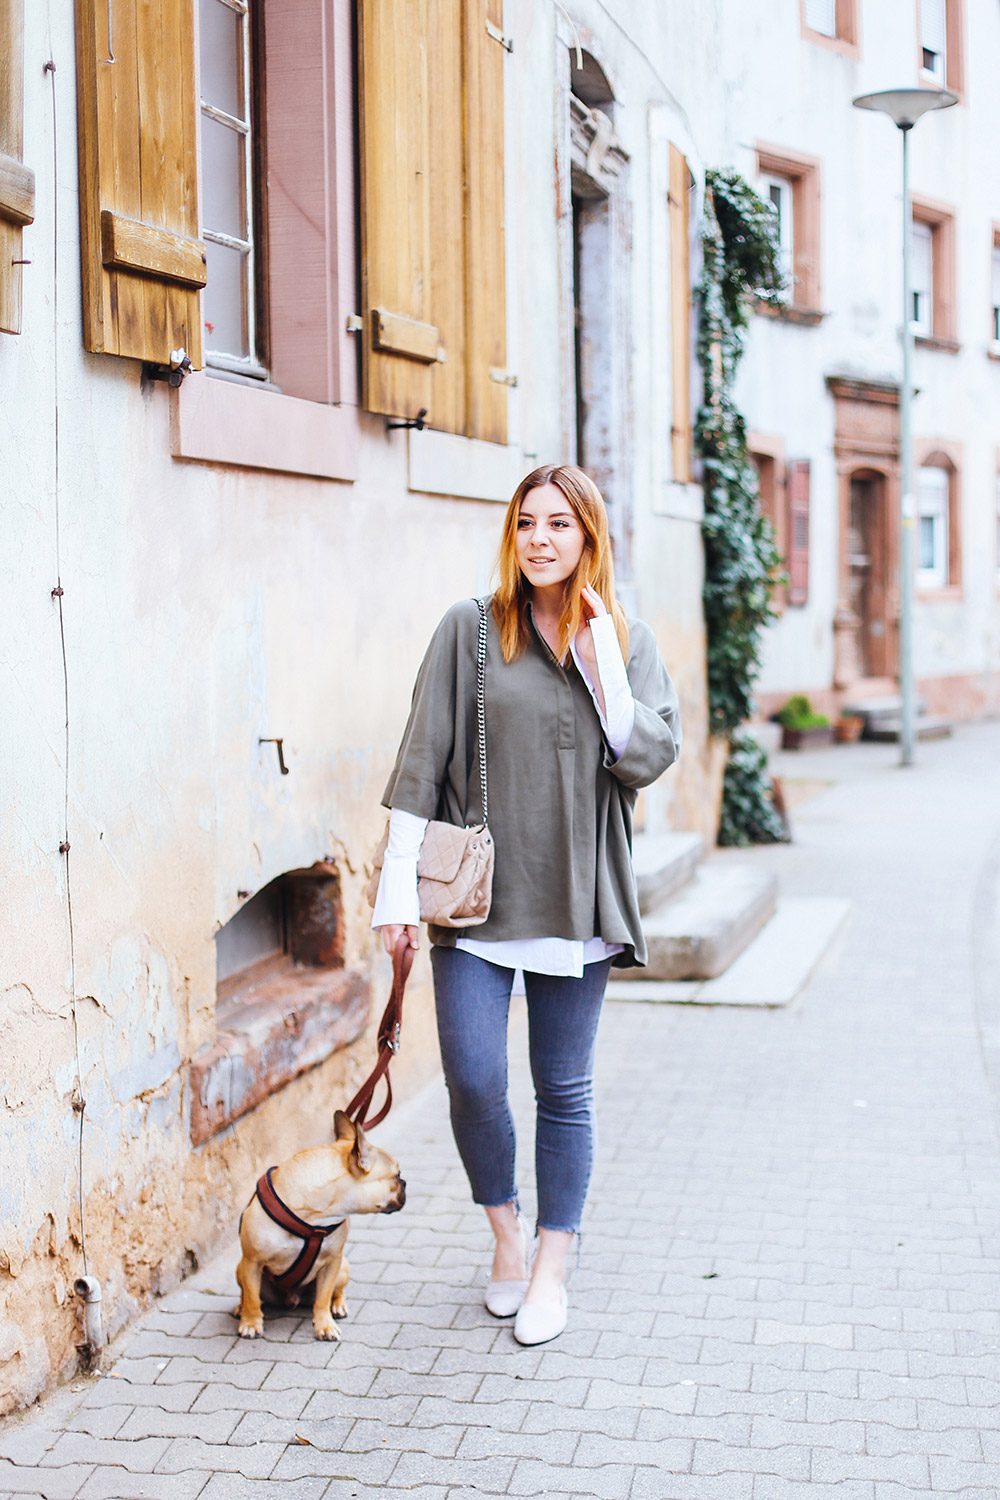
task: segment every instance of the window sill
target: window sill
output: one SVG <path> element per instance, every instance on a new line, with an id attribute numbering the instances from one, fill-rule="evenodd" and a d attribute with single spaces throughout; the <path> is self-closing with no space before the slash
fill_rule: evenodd
<path id="1" fill-rule="evenodd" d="M 804 40 L 823 47 L 847 59 L 858 61 L 860 57 L 860 47 L 858 43 L 843 37 L 830 37 L 824 33 L 815 31 L 804 25 L 802 35 Z"/>
<path id="2" fill-rule="evenodd" d="M 328 405 L 288 396 L 241 381 L 234 381 L 201 372 L 190 374 L 180 387 L 170 389 L 170 419 L 171 453 L 177 459 L 353 482 L 358 472 L 359 423 L 354 407 Z"/>
<path id="3" fill-rule="evenodd" d="M 235 998 L 218 1006 L 218 1039 L 198 1052 L 189 1065 L 191 1146 L 201 1145 L 305 1071 L 326 1060 L 335 1051 L 355 1041 L 364 1031 L 370 1008 L 369 978 L 352 970 L 291 968 L 265 979 L 241 999 Z"/>
<path id="4" fill-rule="evenodd" d="M 935 585 L 923 585 L 918 582 L 915 591 L 916 602 L 925 602 L 929 603 L 962 600 L 963 596 L 963 590 L 961 584 Z"/>
<path id="5" fill-rule="evenodd" d="M 987 358 L 996 362 L 1000 362 L 1000 345 L 991 344 L 987 348 Z"/>
<path id="6" fill-rule="evenodd" d="M 525 457 L 521 449 L 426 429 L 421 432 L 411 428 L 408 432 L 408 487 L 410 491 L 459 498 L 507 503 L 525 471 Z"/>
<path id="7" fill-rule="evenodd" d="M 818 326 L 828 314 L 820 310 L 797 306 L 793 304 L 781 306 L 758 301 L 756 308 L 758 314 L 772 320 L 805 326 Z"/>
<path id="8" fill-rule="evenodd" d="M 961 346 L 957 340 L 917 334 L 914 338 L 915 346 L 950 353 L 960 352 Z"/>

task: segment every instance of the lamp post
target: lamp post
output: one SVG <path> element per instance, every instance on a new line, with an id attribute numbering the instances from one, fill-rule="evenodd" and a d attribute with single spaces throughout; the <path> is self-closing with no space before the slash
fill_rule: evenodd
<path id="1" fill-rule="evenodd" d="M 900 131 L 902 138 L 903 269 L 902 380 L 900 399 L 901 494 L 900 612 L 901 765 L 912 765 L 915 734 L 913 651 L 913 540 L 916 512 L 913 493 L 911 428 L 913 325 L 910 278 L 911 226 L 908 137 L 910 131 L 925 112 L 949 107 L 959 101 L 956 94 L 944 89 L 903 88 L 883 91 L 856 97 L 853 106 L 887 114 Z"/>

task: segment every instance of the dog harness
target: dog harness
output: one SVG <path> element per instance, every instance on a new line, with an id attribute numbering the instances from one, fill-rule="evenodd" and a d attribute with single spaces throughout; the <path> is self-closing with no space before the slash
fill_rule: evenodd
<path id="1" fill-rule="evenodd" d="M 272 1184 L 273 1167 L 267 1169 L 257 1182 L 256 1195 L 264 1211 L 272 1221 L 304 1242 L 299 1255 L 287 1271 L 279 1275 L 271 1273 L 271 1281 L 278 1290 L 284 1292 L 293 1290 L 301 1284 L 312 1270 L 324 1240 L 344 1223 L 343 1219 L 329 1225 L 311 1225 L 299 1217 L 280 1199 Z"/>

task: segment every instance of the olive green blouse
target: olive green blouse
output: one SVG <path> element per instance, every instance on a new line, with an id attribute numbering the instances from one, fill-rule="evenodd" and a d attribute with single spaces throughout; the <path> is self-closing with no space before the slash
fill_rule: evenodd
<path id="1" fill-rule="evenodd" d="M 509 663 L 504 663 L 496 623 L 489 609 L 486 674 L 486 705 L 489 826 L 496 844 L 492 907 L 487 922 L 463 932 L 486 942 L 554 936 L 585 941 L 595 936 L 625 948 L 612 962 L 621 967 L 645 964 L 646 952 L 631 861 L 632 815 L 637 790 L 655 781 L 675 761 L 680 743 L 679 702 L 649 626 L 631 620 L 627 672 L 636 706 L 634 726 L 625 751 L 616 761 L 605 741 L 591 694 L 571 658 L 561 665 L 535 627 L 525 653 Z M 476 713 L 476 684 L 479 611 L 474 599 L 453 605 L 436 629 L 418 674 L 408 723 L 382 801 L 385 806 L 463 826 L 481 822 Z M 431 941 L 449 947 L 460 934 L 456 929 L 430 927 Z"/>

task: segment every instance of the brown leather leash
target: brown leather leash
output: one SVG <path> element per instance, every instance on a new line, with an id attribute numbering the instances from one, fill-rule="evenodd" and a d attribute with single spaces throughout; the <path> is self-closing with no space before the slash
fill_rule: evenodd
<path id="1" fill-rule="evenodd" d="M 398 940 L 393 955 L 393 981 L 389 999 L 380 1023 L 377 1037 L 378 1057 L 375 1067 L 345 1110 L 346 1115 L 359 1127 L 371 1130 L 385 1119 L 392 1105 L 392 1094 L 389 1067 L 392 1058 L 399 1049 L 404 989 L 413 963 L 414 951 L 404 931 Z M 379 1113 L 370 1120 L 366 1119 L 378 1081 L 385 1079 L 386 1099 Z"/>

